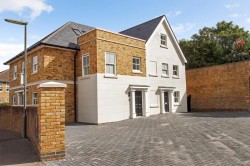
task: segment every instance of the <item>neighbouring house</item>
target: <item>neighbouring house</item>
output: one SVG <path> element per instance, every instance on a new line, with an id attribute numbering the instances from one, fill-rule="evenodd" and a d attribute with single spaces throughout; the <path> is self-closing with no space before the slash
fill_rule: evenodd
<path id="1" fill-rule="evenodd" d="M 9 70 L 5 70 L 1 72 L 0 73 L 0 104 L 3 103 L 9 103 Z"/>
<path id="2" fill-rule="evenodd" d="M 219 65 L 208 67 L 199 68 L 187 70 L 187 77 L 186 75 L 187 83 L 187 94 L 191 96 L 191 111 L 250 111 L 250 60 L 244 61 Z"/>
<path id="3" fill-rule="evenodd" d="M 174 34 L 165 16 L 161 16 L 152 20 L 118 33 L 75 23 L 69 22 L 28 48 L 27 79 L 27 105 L 37 105 L 39 101 L 37 94 L 37 86 L 42 83 L 58 84 L 61 83 L 68 85 L 65 89 L 65 99 L 66 113 L 65 117 L 67 123 L 76 121 L 81 122 L 97 124 L 118 121 L 126 119 L 163 113 L 168 112 L 187 112 L 186 99 L 186 90 L 185 67 L 186 60 L 178 44 Z M 10 103 L 13 105 L 23 105 L 23 87 L 21 83 L 21 76 L 24 71 L 24 53 L 22 52 L 4 64 L 10 65 Z"/>

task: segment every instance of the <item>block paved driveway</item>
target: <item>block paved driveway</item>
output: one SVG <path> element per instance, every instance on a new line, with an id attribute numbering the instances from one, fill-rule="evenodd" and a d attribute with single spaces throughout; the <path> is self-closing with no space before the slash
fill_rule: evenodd
<path id="1" fill-rule="evenodd" d="M 156 115 L 148 118 L 141 118 L 102 125 L 101 126 L 77 124 L 66 127 L 66 141 L 67 145 L 66 155 L 66 159 L 62 161 L 44 163 L 41 165 L 74 165 L 93 166 L 97 165 L 104 166 L 155 166 L 168 165 L 189 166 L 193 165 L 230 166 L 250 165 L 250 112 L 242 112 L 238 113 L 195 113 L 173 114 Z"/>

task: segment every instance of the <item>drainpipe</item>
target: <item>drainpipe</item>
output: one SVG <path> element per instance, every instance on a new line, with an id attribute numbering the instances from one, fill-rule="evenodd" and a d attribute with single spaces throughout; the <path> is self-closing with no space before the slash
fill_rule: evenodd
<path id="1" fill-rule="evenodd" d="M 77 87 L 76 83 L 77 79 L 76 73 L 77 67 L 77 62 L 76 64 L 77 59 L 76 59 L 78 52 L 79 51 L 76 51 L 74 57 L 74 109 L 75 107 L 74 112 L 75 118 L 75 122 L 77 122 L 77 100 L 76 102 L 77 98 L 77 93 L 76 95 L 77 91 L 76 89 Z"/>

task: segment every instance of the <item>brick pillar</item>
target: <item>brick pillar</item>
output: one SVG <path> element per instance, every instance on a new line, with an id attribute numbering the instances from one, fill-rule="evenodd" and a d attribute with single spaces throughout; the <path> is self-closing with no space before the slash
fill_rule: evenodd
<path id="1" fill-rule="evenodd" d="M 41 161 L 64 159 L 65 155 L 65 89 L 67 85 L 53 82 L 49 82 L 38 85 L 38 100 L 39 104 L 38 109 L 38 148 Z"/>

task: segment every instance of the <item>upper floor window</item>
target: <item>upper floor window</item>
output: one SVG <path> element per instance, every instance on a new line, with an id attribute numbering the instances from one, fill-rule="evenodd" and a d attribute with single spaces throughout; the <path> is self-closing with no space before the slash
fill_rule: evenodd
<path id="1" fill-rule="evenodd" d="M 2 92 L 3 88 L 3 84 L 4 83 L 0 82 L 0 92 Z"/>
<path id="2" fill-rule="evenodd" d="M 35 56 L 33 58 L 33 73 L 37 73 L 38 69 L 38 58 L 39 57 Z"/>
<path id="3" fill-rule="evenodd" d="M 84 57 L 83 55 L 83 75 L 89 75 L 90 74 L 89 67 L 89 55 L 85 55 Z"/>
<path id="4" fill-rule="evenodd" d="M 16 80 L 17 76 L 17 66 L 15 64 L 13 71 L 13 80 Z"/>
<path id="5" fill-rule="evenodd" d="M 35 92 L 33 93 L 32 94 L 32 103 L 33 105 L 37 105 L 38 103 L 37 97 L 37 93 Z"/>
<path id="6" fill-rule="evenodd" d="M 167 47 L 167 35 L 163 34 L 161 34 L 161 46 L 163 46 Z"/>
<path id="7" fill-rule="evenodd" d="M 111 52 L 106 52 L 105 55 L 105 70 L 107 74 L 110 74 L 115 75 L 116 73 L 116 54 Z"/>
<path id="8" fill-rule="evenodd" d="M 141 58 L 137 57 L 133 57 L 133 70 L 138 71 L 140 71 L 140 68 Z"/>
<path id="9" fill-rule="evenodd" d="M 174 101 L 175 103 L 179 103 L 180 101 L 180 92 L 179 91 L 175 91 L 174 94 Z"/>
<path id="10" fill-rule="evenodd" d="M 6 92 L 9 92 L 9 83 L 6 83 Z"/>
<path id="11" fill-rule="evenodd" d="M 162 75 L 167 76 L 169 75 L 168 68 L 168 64 L 166 63 L 162 63 Z"/>
<path id="12" fill-rule="evenodd" d="M 175 76 L 179 77 L 179 69 L 178 65 L 173 65 L 173 76 Z"/>
<path id="13" fill-rule="evenodd" d="M 22 74 L 26 73 L 25 72 L 25 62 L 22 62 Z"/>

